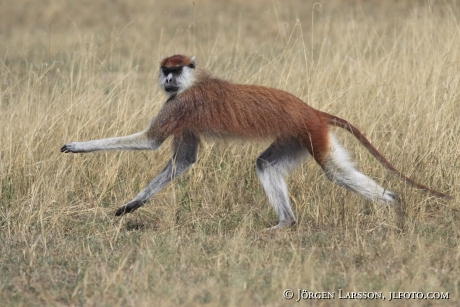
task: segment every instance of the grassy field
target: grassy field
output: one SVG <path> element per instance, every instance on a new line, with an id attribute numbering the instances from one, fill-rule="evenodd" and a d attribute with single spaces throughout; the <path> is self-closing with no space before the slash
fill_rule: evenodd
<path id="1" fill-rule="evenodd" d="M 454 1 L 225 1 L 197 0 L 180 3 L 169 1 L 29 1 L 0 1 L 0 298 L 2 306 L 351 306 L 457 306 L 460 302 L 460 212 L 456 182 L 460 182 L 460 5 Z M 163 167 L 170 155 L 169 141 L 156 152 L 115 152 L 80 155 L 60 154 L 59 149 L 64 143 L 133 133 L 144 129 L 166 98 L 157 85 L 158 63 L 163 57 L 178 53 L 196 56 L 197 64 L 230 81 L 270 86 L 291 92 L 312 106 L 351 121 L 399 169 L 414 179 L 457 198 L 450 203 L 409 187 L 388 173 L 349 133 L 333 129 L 358 163 L 358 168 L 403 198 L 407 209 L 404 221 L 391 209 L 363 199 L 330 183 L 311 159 L 289 178 L 288 185 L 298 225 L 288 230 L 264 231 L 278 221 L 255 175 L 254 159 L 269 143 L 202 143 L 197 163 L 183 177 L 168 186 L 137 212 L 120 218 L 114 216 L 115 209 L 133 198 Z M 389 292 L 449 292 L 448 300 L 389 299 Z M 339 288 L 344 292 L 375 292 L 384 294 L 385 300 L 338 299 Z M 335 299 L 302 300 L 296 303 L 298 290 L 335 292 Z M 284 289 L 294 290 L 293 300 L 283 298 Z"/>

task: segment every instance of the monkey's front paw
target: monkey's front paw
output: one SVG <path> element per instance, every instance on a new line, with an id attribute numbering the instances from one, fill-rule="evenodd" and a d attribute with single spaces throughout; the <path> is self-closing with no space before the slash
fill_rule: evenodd
<path id="1" fill-rule="evenodd" d="M 75 153 L 82 152 L 82 151 L 78 149 L 77 143 L 68 143 L 61 147 L 60 151 L 64 153 Z"/>
<path id="2" fill-rule="evenodd" d="M 139 201 L 132 201 L 125 205 L 124 205 L 117 209 L 116 213 L 115 214 L 116 216 L 120 216 L 124 214 L 133 212 L 135 210 L 143 205 L 143 202 Z"/>

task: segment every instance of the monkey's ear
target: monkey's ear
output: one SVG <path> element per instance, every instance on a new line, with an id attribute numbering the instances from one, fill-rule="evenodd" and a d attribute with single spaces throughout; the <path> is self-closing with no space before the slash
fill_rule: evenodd
<path id="1" fill-rule="evenodd" d="M 188 65 L 187 66 L 194 69 L 195 67 L 195 56 L 192 56 L 190 60 L 190 64 Z"/>

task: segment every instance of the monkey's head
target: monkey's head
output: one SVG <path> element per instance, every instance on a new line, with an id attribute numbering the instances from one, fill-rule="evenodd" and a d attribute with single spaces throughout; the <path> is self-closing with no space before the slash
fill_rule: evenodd
<path id="1" fill-rule="evenodd" d="M 160 64 L 159 81 L 161 87 L 168 95 L 172 96 L 182 92 L 188 88 L 193 85 L 195 78 L 195 61 L 194 57 L 190 58 L 182 55 L 173 55 L 162 60 Z"/>

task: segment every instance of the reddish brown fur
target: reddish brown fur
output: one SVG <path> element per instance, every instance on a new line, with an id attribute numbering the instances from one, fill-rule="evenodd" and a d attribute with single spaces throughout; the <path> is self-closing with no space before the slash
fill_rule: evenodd
<path id="1" fill-rule="evenodd" d="M 160 66 L 163 67 L 171 67 L 183 65 L 185 66 L 190 64 L 191 63 L 191 59 L 188 57 L 181 55 L 175 55 L 164 59 L 160 62 Z"/>
<path id="2" fill-rule="evenodd" d="M 185 131 L 201 136 L 232 137 L 241 137 L 251 139 L 279 139 L 292 138 L 299 139 L 320 164 L 329 150 L 328 133 L 328 122 L 321 113 L 304 103 L 298 98 L 286 92 L 260 86 L 244 85 L 238 85 L 214 78 L 206 78 L 194 85 L 193 89 L 187 90 L 166 102 L 153 124 L 150 131 L 153 137 L 163 140 L 172 135 L 178 136 Z"/>
<path id="3" fill-rule="evenodd" d="M 170 97 L 152 123 L 147 135 L 161 142 L 170 136 L 174 136 L 178 139 L 187 132 L 196 136 L 235 137 L 241 137 L 249 139 L 261 139 L 284 140 L 292 138 L 301 142 L 308 150 L 319 164 L 322 165 L 330 150 L 328 126 L 333 125 L 341 127 L 349 131 L 387 168 L 407 182 L 440 197 L 450 198 L 450 196 L 417 183 L 400 173 L 376 150 L 357 128 L 350 125 L 347 121 L 326 113 L 314 109 L 295 96 L 280 90 L 259 86 L 234 84 L 212 77 L 204 70 L 197 68 L 195 74 L 195 81 L 193 86 L 174 96 Z M 175 55 L 165 59 L 161 62 L 161 66 L 172 66 L 187 65 L 191 62 L 190 58 L 180 55 Z"/>
<path id="4" fill-rule="evenodd" d="M 448 199 L 452 199 L 452 197 L 446 194 L 432 189 L 409 178 L 396 169 L 392 164 L 388 162 L 384 156 L 379 152 L 359 130 L 355 127 L 345 120 L 330 114 L 322 112 L 324 116 L 328 119 L 329 124 L 332 125 L 343 128 L 353 134 L 369 151 L 381 164 L 398 177 L 405 182 L 410 184 L 416 187 L 429 192 L 436 196 L 441 197 Z"/>

